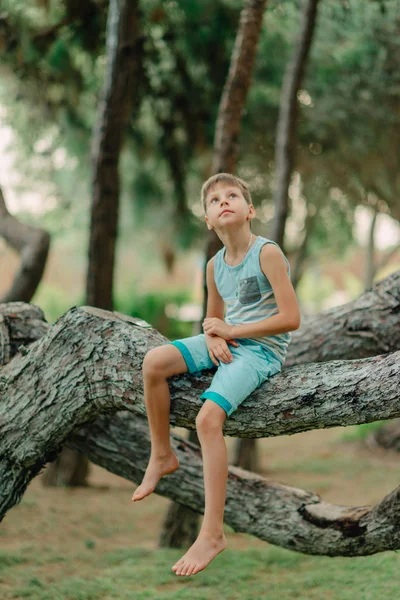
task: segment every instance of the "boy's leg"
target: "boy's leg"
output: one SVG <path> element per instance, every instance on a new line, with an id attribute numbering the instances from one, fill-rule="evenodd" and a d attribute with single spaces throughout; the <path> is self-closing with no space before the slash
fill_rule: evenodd
<path id="1" fill-rule="evenodd" d="M 214 376 L 210 386 L 200 397 L 206 401 L 197 416 L 196 423 L 199 439 L 202 447 L 205 491 L 205 510 L 203 523 L 198 538 L 185 555 L 172 567 L 177 575 L 193 575 L 201 570 L 220 552 L 226 547 L 226 540 L 223 530 L 223 523 L 228 469 L 226 447 L 222 432 L 223 423 L 258 386 L 271 376 L 279 371 L 280 362 L 268 360 L 259 345 L 242 345 L 232 348 L 233 362 L 225 364 L 221 362 Z"/>
<path id="2" fill-rule="evenodd" d="M 223 425 L 227 415 L 224 409 L 212 400 L 206 400 L 196 418 L 196 427 L 202 450 L 204 477 L 205 501 L 205 509 L 203 522 L 197 539 L 187 552 L 172 568 L 177 575 L 192 575 L 204 569 L 215 557 L 219 553 L 225 549 L 227 543 L 223 528 L 224 512 L 228 471 L 228 464 L 226 444 L 222 432 Z"/>
<path id="3" fill-rule="evenodd" d="M 140 500 L 151 493 L 155 488 L 159 480 L 163 475 L 175 471 L 179 466 L 179 462 L 170 445 L 170 393 L 167 378 L 175 374 L 187 372 L 188 368 L 180 351 L 170 343 L 150 350 L 145 356 L 142 368 L 144 387 L 144 396 L 151 437 L 151 456 L 142 483 L 135 491 L 132 498 L 133 501 Z"/>

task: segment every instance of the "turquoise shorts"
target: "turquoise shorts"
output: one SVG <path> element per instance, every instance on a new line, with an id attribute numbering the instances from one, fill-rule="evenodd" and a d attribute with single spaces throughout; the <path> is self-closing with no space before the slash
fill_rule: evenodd
<path id="1" fill-rule="evenodd" d="M 237 346 L 227 344 L 233 359 L 230 363 L 219 362 L 218 368 L 213 362 L 210 357 L 204 333 L 193 336 L 170 342 L 180 350 L 188 368 L 189 373 L 196 373 L 206 369 L 212 369 L 216 370 L 210 385 L 200 397 L 201 400 L 210 399 L 223 408 L 228 416 L 232 414 L 251 392 L 272 376 L 282 370 L 282 362 L 276 357 L 272 351 L 246 338 L 242 338 L 235 340 L 241 345 Z"/>

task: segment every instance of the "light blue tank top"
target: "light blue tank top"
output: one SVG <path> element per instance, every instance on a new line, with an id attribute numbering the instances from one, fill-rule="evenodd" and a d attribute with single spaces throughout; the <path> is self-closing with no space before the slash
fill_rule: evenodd
<path id="1" fill-rule="evenodd" d="M 255 241 L 240 264 L 233 266 L 228 265 L 225 261 L 225 247 L 221 248 L 215 255 L 214 268 L 214 278 L 217 289 L 226 304 L 225 322 L 233 325 L 254 322 L 276 314 L 279 312 L 271 284 L 260 268 L 260 254 L 261 248 L 264 244 L 271 243 L 275 245 L 280 249 L 287 264 L 288 275 L 290 279 L 290 266 L 288 260 L 276 242 L 258 235 Z M 249 340 L 258 344 L 273 352 L 283 364 L 286 355 L 288 346 L 292 338 L 291 332 L 261 337 L 237 338 L 242 342 Z"/>

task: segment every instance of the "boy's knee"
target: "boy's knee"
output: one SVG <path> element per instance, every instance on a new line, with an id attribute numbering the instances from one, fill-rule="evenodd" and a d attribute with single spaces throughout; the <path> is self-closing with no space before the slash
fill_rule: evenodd
<path id="1" fill-rule="evenodd" d="M 165 362 L 165 359 L 163 359 L 163 354 L 164 354 L 162 350 L 163 346 L 150 349 L 146 354 L 143 361 L 142 368 L 144 373 L 151 376 L 162 373 Z"/>
<path id="2" fill-rule="evenodd" d="M 226 417 L 226 413 L 221 407 L 214 403 L 211 403 L 214 405 L 210 406 L 203 405 L 198 414 L 196 418 L 196 427 L 199 432 L 204 433 L 211 433 L 221 431 L 224 422 Z"/>
<path id="3" fill-rule="evenodd" d="M 143 375 L 150 377 L 157 377 L 167 378 L 175 374 L 183 373 L 188 371 L 186 363 L 180 351 L 173 344 L 165 344 L 151 349 L 146 353 L 142 365 Z"/>

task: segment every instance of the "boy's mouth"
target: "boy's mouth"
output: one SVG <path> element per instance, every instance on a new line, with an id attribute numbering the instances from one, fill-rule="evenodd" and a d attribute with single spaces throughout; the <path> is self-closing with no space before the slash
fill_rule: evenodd
<path id="1" fill-rule="evenodd" d="M 229 212 L 227 213 L 232 213 L 234 212 L 227 209 L 226 209 L 220 213 L 220 216 L 224 215 L 222 214 Z"/>

